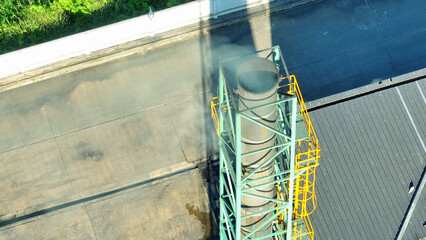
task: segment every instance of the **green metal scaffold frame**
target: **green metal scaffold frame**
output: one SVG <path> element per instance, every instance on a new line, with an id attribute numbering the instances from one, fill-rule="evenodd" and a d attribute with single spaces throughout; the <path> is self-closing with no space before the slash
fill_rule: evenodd
<path id="1" fill-rule="evenodd" d="M 282 239 L 291 240 L 292 236 L 293 194 L 294 180 L 305 171 L 295 173 L 296 137 L 296 121 L 298 110 L 297 96 L 279 95 L 274 103 L 266 104 L 243 110 L 238 110 L 238 95 L 232 91 L 226 77 L 222 63 L 219 68 L 219 83 L 218 110 L 219 122 L 218 127 L 220 160 L 219 165 L 219 193 L 220 215 L 219 230 L 221 239 Z M 242 152 L 241 143 L 241 122 L 244 118 L 276 134 L 276 140 L 274 146 L 250 152 Z M 242 216 L 241 200 L 244 195 L 277 203 L 272 208 L 248 215 Z M 277 123 L 274 129 L 250 117 L 246 112 L 272 106 L 277 106 Z M 254 170 L 244 174 L 241 163 L 242 158 L 249 155 L 270 150 L 275 148 L 275 154 Z M 241 235 L 242 219 L 267 213 L 269 219 L 246 235 Z M 267 185 L 273 185 L 280 189 L 276 197 L 271 199 L 249 193 L 247 192 L 252 189 Z M 274 175 L 252 180 L 248 179 L 256 172 L 272 162 L 274 162 Z M 255 238 L 251 237 L 255 232 L 271 222 L 273 223 L 273 233 Z M 279 68 L 280 54 L 280 50 L 278 46 L 270 49 L 271 53 L 268 57 L 275 53 L 274 61 Z M 262 182 L 266 179 L 273 177 L 273 181 L 256 185 L 256 182 Z"/>

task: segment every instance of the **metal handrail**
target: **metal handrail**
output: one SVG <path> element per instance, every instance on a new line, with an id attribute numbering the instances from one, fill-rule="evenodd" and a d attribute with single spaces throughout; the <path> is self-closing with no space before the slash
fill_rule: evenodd
<path id="1" fill-rule="evenodd" d="M 211 116 L 213 120 L 216 130 L 217 135 L 221 134 L 220 133 L 219 124 L 219 118 L 216 107 L 216 106 L 220 104 L 217 102 L 218 96 L 211 98 Z"/>
<path id="2" fill-rule="evenodd" d="M 319 154 L 320 150 L 317 136 L 310 118 L 295 75 L 291 75 L 288 77 L 282 77 L 282 80 L 288 79 L 289 83 L 278 87 L 281 88 L 288 88 L 286 94 L 292 95 L 296 95 L 298 100 L 298 104 L 302 118 L 308 132 L 309 140 L 303 139 L 298 141 L 299 145 L 298 152 L 296 156 L 296 172 L 303 171 L 307 171 L 299 177 L 297 182 L 300 183 L 294 185 L 294 203 L 295 207 L 293 213 L 296 218 L 304 218 L 311 214 L 316 209 L 316 198 L 314 184 L 315 186 L 315 170 L 318 163 Z M 301 144 L 305 141 L 309 142 L 309 148 L 305 151 L 301 151 Z M 313 209 L 308 212 L 306 207 L 308 201 L 313 201 Z M 299 198 L 299 194 L 303 194 L 301 198 Z M 312 177 L 312 181 L 308 180 Z M 298 182 L 303 181 L 303 184 Z"/>
<path id="3" fill-rule="evenodd" d="M 301 94 L 300 88 L 297 82 L 295 75 L 291 75 L 288 77 L 283 77 L 282 80 L 288 79 L 290 83 L 289 84 L 280 86 L 280 88 L 285 87 L 289 87 L 289 91 L 287 93 L 291 94 L 292 93 L 296 93 L 296 95 L 298 99 L 298 103 L 302 117 L 304 120 L 304 122 L 308 131 L 308 134 L 312 142 L 316 145 L 318 145 L 318 140 L 309 115 L 307 109 L 306 105 Z"/>

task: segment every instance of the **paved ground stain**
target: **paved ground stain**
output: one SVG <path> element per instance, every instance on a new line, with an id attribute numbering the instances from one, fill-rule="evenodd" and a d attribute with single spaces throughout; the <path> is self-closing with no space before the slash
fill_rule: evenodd
<path id="1" fill-rule="evenodd" d="M 207 212 L 200 211 L 199 207 L 194 206 L 186 202 L 185 207 L 191 216 L 193 216 L 202 223 L 202 226 L 205 231 L 204 236 L 198 240 L 212 240 L 218 238 L 215 228 L 213 221 L 214 220 L 210 218 L 213 217 Z"/>

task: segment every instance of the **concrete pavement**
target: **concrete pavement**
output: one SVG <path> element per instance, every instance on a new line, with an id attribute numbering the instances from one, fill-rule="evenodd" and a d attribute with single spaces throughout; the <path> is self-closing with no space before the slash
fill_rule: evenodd
<path id="1" fill-rule="evenodd" d="M 195 163 L 217 152 L 216 138 L 210 116 L 210 98 L 216 94 L 218 60 L 274 45 L 280 45 L 291 72 L 296 75 L 306 100 L 316 99 L 404 73 L 426 67 L 425 44 L 426 40 L 425 17 L 421 0 L 402 1 L 345 1 L 329 0 L 306 5 L 271 15 L 261 16 L 154 49 L 141 52 L 111 62 L 47 79 L 27 86 L 0 93 L 0 186 L 5 191 L 0 191 L 0 223 L 5 224 L 0 230 L 5 238 L 27 236 L 37 228 L 44 237 L 61 238 L 45 230 L 65 220 L 64 225 L 56 225 L 70 235 L 77 230 L 60 227 L 78 222 L 75 228 L 88 235 L 74 235 L 78 238 L 136 238 L 152 231 L 152 240 L 159 237 L 151 227 L 139 228 L 133 225 L 135 233 L 126 228 L 125 223 L 113 219 L 135 219 L 164 218 L 163 213 L 156 215 L 155 202 L 168 197 L 159 195 L 150 199 L 148 195 L 167 194 L 170 190 L 159 188 L 154 191 L 145 189 L 147 196 L 125 197 L 121 203 L 98 205 L 99 209 L 77 209 L 81 206 L 77 204 L 50 212 L 56 217 L 48 218 L 48 213 L 9 224 L 9 220 L 68 203 L 86 199 L 88 205 L 93 201 L 92 196 L 145 181 L 158 170 L 185 163 Z M 168 212 L 198 211 L 193 202 L 186 205 L 186 191 L 202 192 L 201 177 L 189 177 L 186 184 L 179 184 L 178 176 L 173 182 L 173 200 L 182 204 L 170 205 Z M 147 201 L 143 212 L 135 202 L 138 197 Z M 207 212 L 199 204 L 208 202 L 206 195 L 198 201 L 199 212 Z M 109 209 L 124 209 L 119 217 Z M 190 233 L 178 229 L 183 239 Z M 100 209 L 104 209 L 109 213 L 103 216 Z M 193 236 L 201 233 L 202 225 Z M 401 9 L 411 14 L 400 14 Z M 157 226 L 169 226 L 162 222 Z M 386 12 L 387 17 L 379 18 Z M 73 220 L 74 216 L 83 220 Z M 110 227 L 115 232 L 107 232 Z"/>
<path id="2" fill-rule="evenodd" d="M 0 232 L 0 239 L 4 240 L 17 239 L 213 239 L 215 235 L 207 197 L 203 182 L 197 170 L 190 170 L 174 176 L 142 185 L 125 191 L 81 203 L 43 215 L 40 217 L 27 220 L 20 224 L 3 228 Z"/>

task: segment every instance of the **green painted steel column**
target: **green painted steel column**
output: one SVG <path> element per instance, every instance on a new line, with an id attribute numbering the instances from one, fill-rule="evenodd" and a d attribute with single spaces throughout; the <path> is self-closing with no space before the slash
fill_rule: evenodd
<path id="1" fill-rule="evenodd" d="M 241 183 L 241 173 L 242 169 L 241 162 L 241 115 L 237 110 L 236 113 L 236 124 L 235 128 L 236 134 L 236 147 L 235 151 L 236 155 L 236 189 L 235 187 L 236 195 L 236 240 L 240 240 L 241 238 L 241 192 L 242 188 Z"/>
<path id="2" fill-rule="evenodd" d="M 296 129 L 297 107 L 297 99 L 295 96 L 292 101 L 291 127 L 291 133 L 290 164 L 289 163 L 290 168 L 289 191 L 289 204 L 287 220 L 287 229 L 288 231 L 286 239 L 291 240 L 292 238 L 292 222 L 293 200 L 293 190 L 294 186 L 295 168 L 295 153 L 296 133 Z"/>
<path id="3" fill-rule="evenodd" d="M 227 239 L 226 234 L 222 234 L 228 230 L 223 226 L 224 217 L 224 213 L 222 212 L 225 210 L 223 206 L 223 201 L 222 197 L 224 194 L 224 189 L 222 177 L 220 177 L 219 182 L 220 187 L 219 192 L 219 198 L 220 216 L 219 227 L 220 239 Z M 219 97 L 218 95 L 219 100 L 218 103 L 219 103 L 218 107 L 219 121 L 219 136 L 222 134 L 223 130 L 223 114 L 221 108 L 223 101 L 223 85 L 224 87 L 223 81 L 223 77 L 220 69 L 219 76 Z M 224 168 L 224 159 L 222 147 L 222 140 L 220 136 L 219 139 L 219 174 L 222 175 L 222 171 Z"/>

